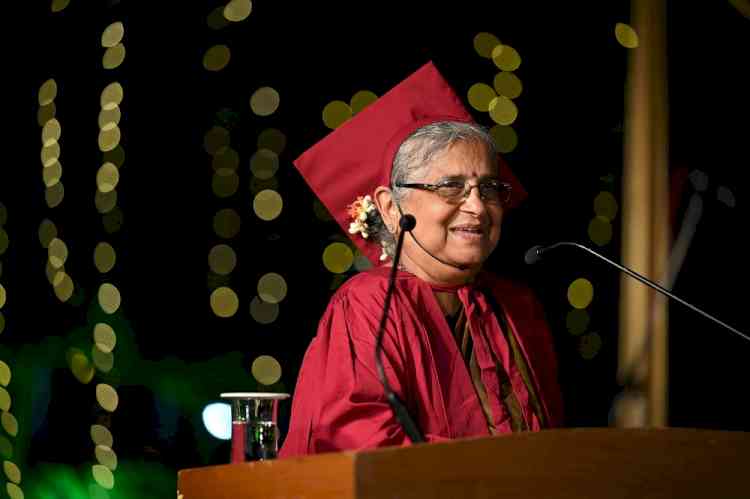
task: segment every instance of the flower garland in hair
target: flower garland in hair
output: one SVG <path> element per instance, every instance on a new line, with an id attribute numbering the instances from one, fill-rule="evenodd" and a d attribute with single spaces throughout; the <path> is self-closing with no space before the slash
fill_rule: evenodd
<path id="1" fill-rule="evenodd" d="M 368 219 L 371 213 L 375 213 L 377 209 L 370 195 L 358 196 L 354 202 L 346 207 L 350 218 L 354 220 L 350 223 L 349 230 L 349 234 L 360 234 L 363 238 L 368 239 L 370 235 L 370 225 L 368 225 Z M 386 252 L 386 244 L 383 240 L 381 243 L 382 251 L 380 257 L 381 262 L 389 257 Z"/>

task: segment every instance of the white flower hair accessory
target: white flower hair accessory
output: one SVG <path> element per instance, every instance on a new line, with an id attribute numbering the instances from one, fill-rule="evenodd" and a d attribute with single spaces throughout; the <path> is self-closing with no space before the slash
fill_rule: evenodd
<path id="1" fill-rule="evenodd" d="M 351 204 L 347 206 L 348 215 L 354 220 L 350 223 L 349 230 L 350 235 L 359 233 L 363 238 L 367 239 L 370 235 L 367 221 L 369 213 L 374 212 L 376 209 L 370 195 L 360 196 Z"/>

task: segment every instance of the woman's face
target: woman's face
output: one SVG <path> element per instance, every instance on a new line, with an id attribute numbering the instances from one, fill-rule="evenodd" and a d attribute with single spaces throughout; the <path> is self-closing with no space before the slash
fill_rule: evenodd
<path id="1" fill-rule="evenodd" d="M 504 206 L 498 202 L 489 202 L 481 199 L 478 188 L 472 188 L 465 200 L 454 204 L 447 203 L 437 193 L 411 188 L 401 203 L 404 213 L 413 214 L 417 222 L 413 234 L 427 251 L 445 262 L 466 267 L 466 270 L 460 270 L 436 260 L 419 247 L 409 235 L 405 237 L 401 261 L 408 270 L 426 280 L 436 283 L 461 283 L 473 277 L 498 243 Z M 408 181 L 430 184 L 438 184 L 447 180 L 465 181 L 474 186 L 483 181 L 498 178 L 497 163 L 490 159 L 487 147 L 479 141 L 459 141 L 434 157 L 417 178 Z"/>

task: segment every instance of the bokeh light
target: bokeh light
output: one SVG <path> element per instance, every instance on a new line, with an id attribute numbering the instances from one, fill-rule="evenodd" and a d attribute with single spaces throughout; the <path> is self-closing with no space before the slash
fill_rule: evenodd
<path id="1" fill-rule="evenodd" d="M 50 262 L 53 267 L 59 269 L 65 264 L 68 256 L 68 248 L 64 241 L 58 238 L 54 238 L 49 244 L 48 249 L 48 257 Z"/>
<path id="2" fill-rule="evenodd" d="M 498 152 L 505 153 L 510 153 L 517 147 L 518 141 L 518 137 L 514 129 L 510 126 L 499 125 L 497 124 L 490 128 L 489 132 L 494 140 Z"/>
<path id="3" fill-rule="evenodd" d="M 56 119 L 52 118 L 45 123 L 42 130 L 42 143 L 43 147 L 47 147 L 52 145 L 53 143 L 58 142 L 61 136 L 61 126 L 60 122 Z"/>
<path id="4" fill-rule="evenodd" d="M 70 1 L 71 0 L 52 0 L 51 6 L 51 10 L 53 13 L 57 13 L 63 10 L 69 5 Z"/>
<path id="5" fill-rule="evenodd" d="M 104 130 L 108 130 L 114 128 L 114 126 L 118 125 L 121 119 L 121 110 L 119 106 L 115 106 L 114 108 L 110 109 L 104 109 L 100 110 L 98 120 L 98 124 L 100 129 Z"/>
<path id="6" fill-rule="evenodd" d="M 6 302 L 7 298 L 6 291 L 3 285 L 0 282 L 0 309 L 2 309 Z"/>
<path id="7" fill-rule="evenodd" d="M 275 321 L 278 318 L 280 306 L 276 303 L 268 303 L 255 296 L 250 303 L 250 313 L 255 321 L 261 324 L 269 324 Z"/>
<path id="8" fill-rule="evenodd" d="M 353 264 L 354 268 L 358 271 L 364 271 L 369 269 L 373 267 L 372 262 L 363 254 L 357 252 Z"/>
<path id="9" fill-rule="evenodd" d="M 279 186 L 278 177 L 272 177 L 268 179 L 259 179 L 258 177 L 252 176 L 250 182 L 250 192 L 255 195 L 264 190 L 277 190 Z"/>
<path id="10" fill-rule="evenodd" d="M 12 372 L 10 368 L 6 362 L 0 360 L 0 385 L 4 386 L 8 386 L 12 378 Z"/>
<path id="11" fill-rule="evenodd" d="M 9 482 L 6 485 L 6 491 L 10 499 L 24 499 L 24 495 L 22 489 L 16 484 Z M 55 3 L 60 3 L 59 0 L 54 0 Z M 65 0 L 66 2 L 69 0 Z"/>
<path id="12" fill-rule="evenodd" d="M 121 43 L 106 49 L 102 59 L 102 65 L 104 69 L 114 69 L 120 66 L 124 61 L 126 55 L 126 51 L 125 46 Z"/>
<path id="13" fill-rule="evenodd" d="M 0 202 L 0 226 L 2 226 L 6 224 L 8 220 L 8 213 L 7 208 L 4 204 Z"/>
<path id="14" fill-rule="evenodd" d="M 205 427 L 208 432 L 217 439 L 226 440 L 231 440 L 231 406 L 226 403 L 216 402 L 207 405 L 202 412 L 202 419 Z"/>
<path id="15" fill-rule="evenodd" d="M 46 146 L 41 149 L 40 158 L 43 166 L 48 167 L 55 163 L 59 159 L 60 155 L 60 146 L 58 142 L 54 140 L 50 145 Z"/>
<path id="16" fill-rule="evenodd" d="M 108 193 L 115 189 L 119 181 L 119 172 L 117 167 L 112 162 L 105 162 L 99 169 L 96 176 L 97 188 L 101 193 Z"/>
<path id="17" fill-rule="evenodd" d="M 56 297 L 62 302 L 67 302 L 72 297 L 75 287 L 71 277 L 68 273 L 63 270 L 60 270 L 54 275 L 52 283 Z"/>
<path id="18" fill-rule="evenodd" d="M 593 286 L 589 280 L 585 278 L 578 278 L 571 283 L 568 288 L 567 295 L 568 300 L 571 306 L 578 309 L 583 309 L 589 306 L 593 298 L 594 291 Z"/>
<path id="19" fill-rule="evenodd" d="M 734 195 L 728 187 L 724 186 L 719 186 L 717 189 L 717 199 L 721 202 L 728 206 L 728 207 L 733 208 L 736 206 L 736 200 Z"/>
<path id="20" fill-rule="evenodd" d="M 118 126 L 115 126 L 107 130 L 100 130 L 98 137 L 98 143 L 100 151 L 104 152 L 112 150 L 120 144 L 121 136 L 121 132 Z"/>
<path id="21" fill-rule="evenodd" d="M 42 178 L 44 183 L 46 187 L 51 187 L 58 183 L 61 179 L 63 172 L 61 163 L 57 160 L 49 166 L 43 168 L 42 174 Z"/>
<path id="22" fill-rule="evenodd" d="M 16 437 L 18 432 L 18 422 L 14 415 L 10 412 L 5 411 L 0 416 L 0 424 L 8 435 L 12 437 Z"/>
<path id="23" fill-rule="evenodd" d="M 105 410 L 109 412 L 114 412 L 117 408 L 119 401 L 119 397 L 117 391 L 110 384 L 101 383 L 96 386 L 96 399 L 100 406 Z"/>
<path id="24" fill-rule="evenodd" d="M 13 445 L 7 437 L 0 435 L 0 457 L 7 459 L 12 458 L 13 454 Z"/>
<path id="25" fill-rule="evenodd" d="M 596 331 L 582 336 L 579 341 L 579 345 L 578 346 L 580 355 L 585 359 L 589 360 L 594 358 L 599 352 L 602 346 L 602 338 Z"/>
<path id="26" fill-rule="evenodd" d="M 521 61 L 521 57 L 515 49 L 508 45 L 502 44 L 497 46 L 493 49 L 492 56 L 493 61 L 498 68 L 504 71 L 514 71 L 520 67 Z"/>
<path id="27" fill-rule="evenodd" d="M 225 18 L 224 13 L 225 5 L 220 5 L 213 9 L 208 15 L 206 20 L 208 25 L 211 29 L 218 30 L 223 28 L 229 25 L 230 21 Z"/>
<path id="28" fill-rule="evenodd" d="M 54 102 L 52 102 L 44 106 L 40 106 L 37 112 L 37 121 L 40 126 L 44 126 L 45 123 L 56 116 L 56 106 Z"/>
<path id="29" fill-rule="evenodd" d="M 100 464 L 92 465 L 92 475 L 94 479 L 98 485 L 105 489 L 110 490 L 114 488 L 115 481 L 114 476 L 111 470 L 105 466 Z"/>
<path id="30" fill-rule="evenodd" d="M 102 192 L 97 189 L 95 192 L 95 196 L 94 203 L 98 212 L 102 214 L 108 213 L 114 209 L 117 203 L 117 199 L 118 195 L 116 190 L 112 190 L 106 193 Z"/>
<path id="31" fill-rule="evenodd" d="M 237 256 L 234 250 L 229 246 L 225 244 L 218 244 L 209 251 L 208 261 L 211 271 L 219 275 L 228 275 L 233 271 L 237 263 Z"/>
<path id="32" fill-rule="evenodd" d="M 357 114 L 369 105 L 375 102 L 379 97 L 373 92 L 366 90 L 362 90 L 355 93 L 352 97 L 350 101 L 350 107 L 353 114 Z"/>
<path id="33" fill-rule="evenodd" d="M 6 389 L 0 386 L 0 411 L 6 412 L 10 410 L 12 401 L 10 395 Z"/>
<path id="34" fill-rule="evenodd" d="M 49 79 L 40 86 L 40 89 L 38 95 L 38 101 L 40 106 L 47 106 L 51 104 L 57 96 L 58 88 L 55 79 Z"/>
<path id="35" fill-rule="evenodd" d="M 286 282 L 282 276 L 276 273 L 267 273 L 259 279 L 258 285 L 257 287 L 258 295 L 264 302 L 276 304 L 281 302 L 285 297 L 287 293 L 287 286 Z"/>
<path id="36" fill-rule="evenodd" d="M 285 134 L 276 128 L 268 128 L 261 132 L 258 137 L 257 144 L 259 150 L 266 149 L 273 151 L 276 155 L 280 155 L 286 147 L 287 139 Z"/>
<path id="37" fill-rule="evenodd" d="M 99 242 L 95 248 L 94 253 L 94 260 L 95 266 L 100 273 L 107 273 L 114 267 L 116 260 L 116 253 L 114 247 L 110 244 L 106 242 Z"/>
<path id="38" fill-rule="evenodd" d="M 231 58 L 231 52 L 228 46 L 222 44 L 218 44 L 208 49 L 204 55 L 203 60 L 203 65 L 206 70 L 211 71 L 219 71 L 225 68 L 228 64 Z"/>
<path id="39" fill-rule="evenodd" d="M 113 443 L 113 437 L 111 433 L 108 428 L 102 425 L 98 424 L 91 425 L 90 431 L 91 439 L 95 445 L 101 445 L 109 447 L 112 447 Z"/>
<path id="40" fill-rule="evenodd" d="M 204 148 L 211 156 L 215 155 L 230 144 L 230 132 L 225 128 L 218 126 L 214 126 L 204 135 Z"/>
<path id="41" fill-rule="evenodd" d="M 113 329 L 109 324 L 103 323 L 97 323 L 94 327 L 93 336 L 96 347 L 103 352 L 106 353 L 112 352 L 116 345 L 116 335 Z"/>
<path id="42" fill-rule="evenodd" d="M 602 191 L 594 198 L 594 211 L 598 217 L 599 216 L 611 221 L 616 217 L 618 210 L 618 204 L 613 194 L 607 191 Z"/>
<path id="43" fill-rule="evenodd" d="M 498 95 L 503 95 L 511 99 L 514 99 L 520 96 L 522 92 L 523 86 L 521 81 L 513 72 L 501 71 L 495 77 L 493 81 L 494 90 L 496 91 Z"/>
<path id="44" fill-rule="evenodd" d="M 277 360 L 271 356 L 267 355 L 261 355 L 254 360 L 251 367 L 251 371 L 254 378 L 260 383 L 264 385 L 271 385 L 280 380 L 282 372 L 281 366 Z"/>
<path id="45" fill-rule="evenodd" d="M 99 304 L 103 311 L 108 314 L 112 314 L 116 312 L 120 306 L 121 302 L 121 298 L 119 290 L 116 286 L 110 283 L 103 283 L 99 288 L 97 296 Z"/>
<path id="46" fill-rule="evenodd" d="M 224 168 L 220 168 L 214 172 L 212 179 L 212 191 L 218 198 L 226 198 L 235 194 L 238 190 L 240 181 L 239 177 L 234 169 Z"/>
<path id="47" fill-rule="evenodd" d="M 501 42 L 495 35 L 485 32 L 480 32 L 473 38 L 473 46 L 478 55 L 484 58 L 491 59 L 493 56 L 493 51 Z"/>
<path id="48" fill-rule="evenodd" d="M 234 290 L 226 286 L 222 286 L 213 291 L 210 296 L 210 306 L 215 315 L 222 318 L 227 318 L 235 315 L 239 306 L 239 300 L 237 295 Z"/>
<path id="49" fill-rule="evenodd" d="M 7 233 L 4 229 L 5 228 L 0 227 L 0 256 L 4 254 L 7 250 L 9 245 L 9 237 Z"/>
<path id="50" fill-rule="evenodd" d="M 352 117 L 353 113 L 352 108 L 345 101 L 336 100 L 327 104 L 324 108 L 322 114 L 323 123 L 330 129 L 335 129 Z"/>
<path id="51" fill-rule="evenodd" d="M 115 453 L 110 447 L 101 445 L 97 445 L 95 448 L 95 455 L 99 463 L 104 466 L 113 471 L 117 468 L 118 461 L 117 457 Z"/>
<path id="52" fill-rule="evenodd" d="M 629 25 L 624 23 L 616 23 L 615 28 L 615 37 L 619 44 L 626 48 L 634 48 L 638 47 L 639 43 L 639 39 L 637 34 L 635 30 Z"/>
<path id="53" fill-rule="evenodd" d="M 239 214 L 234 209 L 226 208 L 218 211 L 214 217 L 213 226 L 215 233 L 219 236 L 226 239 L 230 239 L 236 236 L 240 230 L 241 220 Z"/>
<path id="54" fill-rule="evenodd" d="M 3 462 L 3 469 L 8 480 L 11 482 L 18 484 L 21 482 L 21 471 L 15 463 L 7 460 Z"/>
<path id="55" fill-rule="evenodd" d="M 5 318 L 1 311 L 0 312 L 0 334 L 2 334 L 5 328 L 6 322 Z"/>
<path id="56" fill-rule="evenodd" d="M 86 355 L 80 349 L 69 349 L 67 355 L 69 368 L 76 379 L 83 384 L 88 384 L 92 380 L 95 373 L 94 367 L 91 363 Z"/>
<path id="57" fill-rule="evenodd" d="M 489 107 L 489 113 L 491 118 L 499 125 L 511 125 L 517 117 L 518 113 L 518 109 L 511 99 L 505 96 L 498 96 L 491 100 Z"/>
<path id="58" fill-rule="evenodd" d="M 613 233 L 612 225 L 608 219 L 600 216 L 595 216 L 590 222 L 588 228 L 588 233 L 590 240 L 599 246 L 603 246 L 607 244 L 611 241 Z"/>
<path id="59" fill-rule="evenodd" d="M 214 156 L 212 160 L 212 168 L 216 171 L 223 169 L 237 170 L 240 161 L 239 154 L 236 150 L 228 146 L 226 146 L 219 150 Z"/>
<path id="60" fill-rule="evenodd" d="M 279 161 L 277 153 L 269 149 L 260 149 L 254 153 L 250 161 L 250 169 L 254 176 L 260 179 L 265 180 L 270 178 L 275 175 L 279 167 Z"/>
<path id="61" fill-rule="evenodd" d="M 45 201 L 49 208 L 54 208 L 60 205 L 64 198 L 64 186 L 62 182 L 58 182 L 52 186 L 45 189 Z"/>
<path id="62" fill-rule="evenodd" d="M 250 99 L 250 107 L 253 113 L 259 116 L 268 116 L 274 113 L 278 108 L 280 104 L 280 97 L 278 92 L 274 88 L 268 87 L 261 87 L 253 93 Z"/>
<path id="63" fill-rule="evenodd" d="M 114 82 L 107 85 L 103 90 L 100 97 L 100 105 L 103 110 L 112 110 L 120 105 L 123 99 L 124 93 L 122 85 L 118 82 Z"/>
<path id="64" fill-rule="evenodd" d="M 104 152 L 102 156 L 103 161 L 113 163 L 117 168 L 122 168 L 125 160 L 125 153 L 124 149 L 121 144 L 112 150 Z"/>
<path id="65" fill-rule="evenodd" d="M 115 46 L 121 42 L 123 38 L 124 34 L 124 26 L 122 22 L 114 22 L 105 28 L 102 34 L 101 41 L 102 47 L 106 48 L 110 48 Z"/>
<path id="66" fill-rule="evenodd" d="M 242 21 L 248 17 L 252 10 L 252 4 L 251 0 L 232 0 L 223 8 L 223 16 L 228 20 L 234 22 L 238 22 Z"/>
<path id="67" fill-rule="evenodd" d="M 283 207 L 283 201 L 280 195 L 275 190 L 267 189 L 260 192 L 254 197 L 253 206 L 254 211 L 259 218 L 265 221 L 271 221 L 279 216 Z"/>
<path id="68" fill-rule="evenodd" d="M 112 352 L 104 352 L 100 350 L 97 344 L 93 344 L 91 351 L 92 359 L 94 365 L 99 371 L 103 373 L 107 373 L 113 369 L 114 365 L 114 356 Z"/>
<path id="69" fill-rule="evenodd" d="M 585 332 L 588 327 L 590 320 L 588 312 L 583 309 L 574 308 L 567 313 L 566 318 L 566 326 L 571 335 L 578 336 Z"/>
<path id="70" fill-rule="evenodd" d="M 324 250 L 322 259 L 325 266 L 330 272 L 338 274 L 348 271 L 352 266 L 354 259 L 354 254 L 350 247 L 346 244 L 339 242 L 335 242 L 328 245 Z"/>

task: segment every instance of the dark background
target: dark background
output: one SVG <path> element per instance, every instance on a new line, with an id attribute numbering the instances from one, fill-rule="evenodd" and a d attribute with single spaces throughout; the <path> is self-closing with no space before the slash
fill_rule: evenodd
<path id="1" fill-rule="evenodd" d="M 256 2 L 248 19 L 213 31 L 205 21 L 217 2 L 74 2 L 62 12 L 52 13 L 47 2 L 6 11 L 7 22 L 17 26 L 4 45 L 2 136 L 5 148 L 0 169 L 0 200 L 8 210 L 9 249 L 3 254 L 0 281 L 8 292 L 0 352 L 15 374 L 9 389 L 20 428 L 13 455 L 29 488 L 62 478 L 72 486 L 90 481 L 89 467 L 95 460 L 87 428 L 97 420 L 110 424 L 121 465 L 115 473 L 120 486 L 147 494 L 173 490 L 175 469 L 228 461 L 228 445 L 209 436 L 201 422 L 200 410 L 224 391 L 265 389 L 293 391 L 299 364 L 332 291 L 339 281 L 322 266 L 321 251 L 341 234 L 334 223 L 321 221 L 313 213 L 314 196 L 290 162 L 329 131 L 320 119 L 324 105 L 366 89 L 381 95 L 430 59 L 463 97 L 474 82 L 491 83 L 498 68 L 473 50 L 473 36 L 486 30 L 517 49 L 523 61 L 516 73 L 524 84 L 517 122 L 518 148 L 505 156 L 531 195 L 526 204 L 507 218 L 500 247 L 487 264 L 491 269 L 530 282 L 544 304 L 559 353 L 568 427 L 607 426 L 613 398 L 621 390 L 616 381 L 619 274 L 584 254 L 564 250 L 535 267 L 524 266 L 523 253 L 532 245 L 567 240 L 582 242 L 619 262 L 619 212 L 610 244 L 598 248 L 586 235 L 596 194 L 607 189 L 620 201 L 625 83 L 628 51 L 614 39 L 615 22 L 630 23 L 630 2 L 603 2 L 599 6 L 542 5 L 525 2 L 467 2 L 441 7 L 425 2 L 396 7 L 300 2 Z M 709 187 L 700 193 L 705 208 L 673 292 L 743 331 L 750 328 L 742 309 L 747 272 L 740 240 L 746 228 L 747 119 L 750 114 L 746 52 L 750 44 L 750 22 L 727 1 L 669 2 L 669 80 L 674 229 L 678 231 L 688 198 L 696 192 L 687 175 L 707 174 Z M 670 306 L 670 425 L 748 431 L 750 415 L 742 399 L 749 343 L 679 305 Z M 122 308 L 110 320 L 118 335 L 114 374 L 98 375 L 86 386 L 75 380 L 64 362 L 67 347 L 85 344 L 98 317 L 95 292 L 104 279 L 93 266 L 93 248 L 104 239 L 117 249 L 117 267 L 105 277 L 122 292 Z M 106 232 L 93 202 L 101 156 L 96 143 L 100 91 L 115 79 L 125 88 L 120 125 L 126 157 L 117 191 L 124 224 L 114 235 Z M 229 283 L 240 297 L 240 311 L 230 319 L 216 318 L 209 307 L 210 281 L 207 253 L 220 239 L 212 232 L 212 218 L 217 209 L 233 206 L 243 215 L 240 235 L 230 242 L 240 257 Z M 277 177 L 284 207 L 280 217 L 267 223 L 253 215 L 248 162 L 259 133 L 270 126 L 283 131 L 288 139 Z M 41 174 L 37 93 L 49 77 L 58 81 L 57 117 L 62 125 L 61 152 L 65 198 L 59 208 L 47 208 Z M 215 124 L 230 128 L 232 145 L 240 153 L 240 190 L 229 201 L 212 195 L 210 157 L 203 148 L 203 135 Z M 60 304 L 45 278 L 46 250 L 39 245 L 37 230 L 43 218 L 52 218 L 71 252 L 66 266 L 77 284 L 73 300 Z M 579 354 L 580 338 L 566 332 L 567 287 L 577 277 L 587 277 L 596 287 L 588 331 L 600 335 L 603 346 L 591 360 Z M 289 288 L 278 319 L 271 325 L 256 324 L 248 312 L 258 278 L 269 271 L 283 274 Z M 102 70 L 100 36 L 105 27 L 118 20 L 125 24 L 126 62 L 114 70 Z M 270 387 L 257 386 L 248 368 L 257 355 L 273 355 L 283 367 L 282 381 Z M 282 97 L 279 109 L 269 117 L 254 116 L 247 103 L 254 90 L 264 85 L 274 87 Z M 97 408 L 92 385 L 111 382 L 120 393 L 120 407 L 109 417 Z M 219 42 L 232 49 L 230 65 L 220 72 L 207 72 L 200 63 L 206 50 Z M 148 485 L 139 477 L 140 466 L 163 478 Z M 720 186 L 732 191 L 734 207 L 716 198 Z M 287 424 L 288 404 L 282 404 L 282 429 Z M 493 125 L 487 115 L 473 113 L 482 124 Z"/>

